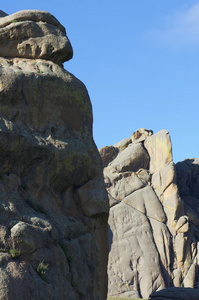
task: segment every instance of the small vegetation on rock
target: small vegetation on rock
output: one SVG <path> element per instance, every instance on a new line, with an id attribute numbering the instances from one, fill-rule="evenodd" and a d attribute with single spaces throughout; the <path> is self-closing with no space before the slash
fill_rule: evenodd
<path id="1" fill-rule="evenodd" d="M 20 251 L 13 248 L 12 249 L 0 248 L 0 252 L 6 253 L 10 253 L 10 255 L 14 258 L 16 258 L 20 256 Z"/>
<path id="2" fill-rule="evenodd" d="M 0 248 L 0 252 L 8 253 L 10 251 L 8 249 L 4 248 Z"/>
<path id="3" fill-rule="evenodd" d="M 36 271 L 37 271 L 38 274 L 45 282 L 46 280 L 45 274 L 49 266 L 49 264 L 45 264 L 42 260 L 42 262 L 40 262 L 38 266 Z"/>
<path id="4" fill-rule="evenodd" d="M 13 258 L 19 257 L 20 253 L 20 251 L 13 248 L 9 250 L 10 253 Z"/>

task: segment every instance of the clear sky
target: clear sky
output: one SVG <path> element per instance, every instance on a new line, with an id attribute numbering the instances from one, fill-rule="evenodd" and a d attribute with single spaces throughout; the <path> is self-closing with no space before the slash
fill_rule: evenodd
<path id="1" fill-rule="evenodd" d="M 65 27 L 74 50 L 74 56 L 72 60 L 64 64 L 65 68 L 86 84 L 93 105 L 94 123 L 94 138 L 98 148 L 107 145 L 112 145 L 129 136 L 139 128 L 153 129 L 154 133 L 162 129 L 169 130 L 172 142 L 174 161 L 178 162 L 187 158 L 199 157 L 199 1 L 185 0 L 59 0 L 36 0 L 32 1 L 22 0 L 2 2 L 0 9 L 9 14 L 25 9 L 36 9 L 48 11 L 54 15 Z"/>

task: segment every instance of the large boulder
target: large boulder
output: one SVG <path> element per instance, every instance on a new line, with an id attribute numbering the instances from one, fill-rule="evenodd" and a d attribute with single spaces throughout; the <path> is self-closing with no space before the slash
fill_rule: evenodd
<path id="1" fill-rule="evenodd" d="M 111 162 L 111 166 L 115 168 L 118 172 L 130 171 L 134 171 L 135 172 L 139 170 L 141 168 L 147 169 L 149 162 L 149 158 L 148 154 L 140 142 L 135 144 L 131 144 L 118 154 L 115 159 Z"/>
<path id="2" fill-rule="evenodd" d="M 0 34 L 1 38 L 0 57 L 0 193 L 1 200 L 0 210 L 0 300 L 43 299 L 75 300 L 84 299 L 92 299 L 106 300 L 107 289 L 108 225 L 108 200 L 103 178 L 101 159 L 93 140 L 92 133 L 92 110 L 90 100 L 84 84 L 64 69 L 59 64 L 70 57 L 72 52 L 64 29 L 56 19 L 46 12 L 34 11 L 23 11 L 13 15 L 2 17 L 0 21 Z M 45 52 L 50 42 L 54 41 L 55 36 L 55 42 L 51 53 Z M 38 47 L 42 51 L 33 52 Z M 22 48 L 27 50 L 20 52 Z M 30 48 L 24 46 L 29 44 Z"/>
<path id="3" fill-rule="evenodd" d="M 122 201 L 121 203 L 112 207 L 110 211 L 109 223 L 110 227 L 110 247 L 108 272 L 109 280 L 109 295 L 117 295 L 123 297 L 133 297 L 140 298 L 140 291 L 143 298 L 147 298 L 153 291 L 161 288 L 165 288 L 164 280 L 162 277 L 158 252 L 154 243 L 150 224 L 146 215 Z"/>
<path id="4" fill-rule="evenodd" d="M 66 35 L 65 29 L 54 16 L 47 12 L 35 10 L 24 10 L 13 14 L 0 18 L 0 56 L 7 57 L 19 57 L 35 59 L 36 58 L 48 59 L 56 63 L 60 64 L 69 59 L 72 58 L 73 53 L 71 45 Z M 3 16 L 3 12 L 1 12 L 0 16 Z"/>
<path id="5" fill-rule="evenodd" d="M 108 290 L 109 296 L 132 297 L 142 297 L 147 298 L 155 292 L 171 286 L 180 287 L 196 287 L 199 280 L 198 272 L 199 268 L 198 264 L 199 236 L 198 230 L 199 222 L 198 208 L 199 196 L 199 159 L 189 160 L 175 165 L 172 158 L 172 149 L 170 137 L 168 131 L 164 130 L 154 134 L 151 130 L 141 128 L 132 134 L 131 138 L 124 139 L 113 146 L 105 147 L 115 150 L 111 160 L 110 151 L 108 162 L 104 167 L 104 177 L 109 199 L 110 212 L 109 221 L 109 235 Z M 105 152 L 101 150 L 102 160 L 105 156 Z"/>

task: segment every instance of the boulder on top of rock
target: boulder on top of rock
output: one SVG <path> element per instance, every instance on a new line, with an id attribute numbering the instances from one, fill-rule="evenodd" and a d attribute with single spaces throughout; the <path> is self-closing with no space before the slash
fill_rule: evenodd
<path id="1" fill-rule="evenodd" d="M 149 130 L 142 128 L 138 129 L 137 131 L 133 132 L 132 137 L 131 135 L 132 142 L 137 143 L 142 142 L 148 137 L 152 135 L 153 135 L 153 131 L 151 130 Z"/>
<path id="2" fill-rule="evenodd" d="M 162 130 L 157 133 L 149 137 L 145 140 L 144 145 L 148 152 L 150 156 L 150 171 L 152 174 L 156 172 L 163 166 L 167 163 L 171 162 L 173 158 L 172 157 L 172 150 L 170 138 L 168 131 L 164 130 Z"/>
<path id="3" fill-rule="evenodd" d="M 35 10 L 24 10 L 13 14 L 5 16 L 1 13 L 2 18 L 0 18 L 0 56 L 7 57 L 16 57 L 36 59 L 40 58 L 53 61 L 58 64 L 60 64 L 72 58 L 73 52 L 69 39 L 67 38 L 65 29 L 54 16 L 47 12 Z"/>
<path id="4" fill-rule="evenodd" d="M 148 154 L 141 143 L 137 143 L 139 144 L 129 144 L 124 150 L 119 153 L 115 159 L 111 162 L 111 166 L 115 168 L 116 170 L 120 172 L 131 171 L 135 172 L 139 170 L 141 168 L 147 169 L 149 164 L 149 158 Z"/>

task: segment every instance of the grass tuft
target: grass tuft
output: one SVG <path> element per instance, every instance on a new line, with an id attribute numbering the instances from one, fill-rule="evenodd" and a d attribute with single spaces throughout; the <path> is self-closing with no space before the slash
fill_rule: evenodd
<path id="1" fill-rule="evenodd" d="M 10 251 L 10 253 L 13 258 L 16 258 L 20 256 L 20 251 L 17 250 L 13 248 L 14 249 L 10 249 L 9 253 Z"/>
<path id="2" fill-rule="evenodd" d="M 45 274 L 49 266 L 49 264 L 45 264 L 42 260 L 42 262 L 40 262 L 38 266 L 36 271 L 37 271 L 38 274 L 41 278 L 42 279 L 45 281 L 46 281 L 46 277 Z"/>

